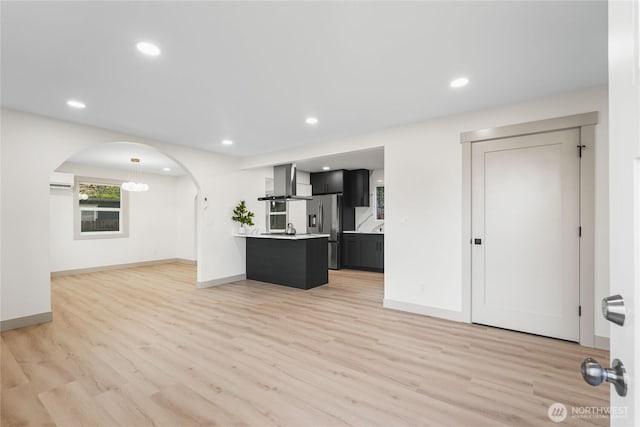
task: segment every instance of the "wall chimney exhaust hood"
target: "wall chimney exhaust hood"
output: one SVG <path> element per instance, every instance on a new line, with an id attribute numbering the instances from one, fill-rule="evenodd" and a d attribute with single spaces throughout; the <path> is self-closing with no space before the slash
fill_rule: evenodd
<path id="1" fill-rule="evenodd" d="M 312 200 L 312 197 L 301 196 L 297 196 L 296 164 L 285 164 L 283 165 L 274 166 L 274 172 L 273 176 L 274 184 L 274 194 L 271 196 L 267 196 L 258 198 L 259 201 L 284 201 L 307 200 Z"/>

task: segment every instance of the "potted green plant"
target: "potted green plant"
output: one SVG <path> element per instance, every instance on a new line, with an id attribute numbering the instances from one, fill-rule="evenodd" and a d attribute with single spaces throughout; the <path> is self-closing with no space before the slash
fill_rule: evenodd
<path id="1" fill-rule="evenodd" d="M 245 201 L 241 200 L 237 206 L 233 209 L 233 215 L 231 219 L 236 222 L 240 223 L 239 234 L 246 234 L 246 226 L 254 226 L 253 220 L 254 214 L 247 209 Z"/>

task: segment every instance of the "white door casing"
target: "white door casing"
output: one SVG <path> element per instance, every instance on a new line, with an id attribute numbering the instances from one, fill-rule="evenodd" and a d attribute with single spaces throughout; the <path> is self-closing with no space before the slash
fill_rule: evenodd
<path id="1" fill-rule="evenodd" d="M 474 248 L 472 230 L 472 148 L 475 144 L 495 140 L 572 129 L 580 129 L 580 143 L 583 147 L 580 169 L 580 210 L 582 230 L 582 236 L 579 240 L 580 248 L 580 303 L 583 315 L 579 317 L 580 344 L 587 346 L 597 345 L 594 329 L 594 315 L 600 313 L 599 306 L 594 311 L 595 266 L 594 262 L 595 250 L 594 244 L 595 220 L 595 173 L 596 129 L 599 119 L 598 111 L 577 114 L 465 132 L 460 133 L 462 157 L 462 255 L 462 310 L 465 321 L 472 322 L 472 253 Z"/>
<path id="2" fill-rule="evenodd" d="M 479 142 L 472 145 L 472 250 L 472 321 L 479 323 L 575 341 L 580 339 L 578 308 L 580 304 L 580 244 L 579 237 L 580 215 L 580 162 L 578 147 L 580 143 L 580 129 L 575 128 L 566 130 Z M 476 244 L 475 239 L 481 239 L 481 244 Z"/>
<path id="3" fill-rule="evenodd" d="M 609 1 L 609 113 L 610 143 L 609 161 L 610 187 L 609 213 L 610 217 L 610 295 L 622 295 L 626 310 L 626 319 L 623 326 L 610 324 L 610 359 L 620 359 L 626 369 L 627 395 L 622 398 L 611 386 L 611 426 L 640 426 L 640 342 L 640 316 L 638 310 L 640 306 L 640 85 L 640 6 L 637 1 Z"/>

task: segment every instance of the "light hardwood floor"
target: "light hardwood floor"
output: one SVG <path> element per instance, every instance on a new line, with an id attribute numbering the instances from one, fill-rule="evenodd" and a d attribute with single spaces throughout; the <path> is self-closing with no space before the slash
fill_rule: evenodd
<path id="1" fill-rule="evenodd" d="M 608 384 L 594 389 L 583 382 L 578 371 L 580 360 L 590 354 L 608 366 L 608 353 L 566 342 L 481 326 L 456 323 L 382 308 L 382 274 L 344 270 L 330 273 L 330 284 L 307 291 L 248 281 L 206 289 L 195 289 L 195 266 L 170 264 L 54 278 L 52 284 L 54 322 L 2 333 L 1 426 L 25 425 L 188 426 L 194 425 L 305 426 L 359 425 L 363 426 L 444 425 L 551 425 L 546 413 L 550 403 L 561 402 L 569 406 L 608 406 Z M 609 419 L 581 419 L 570 416 L 563 425 L 608 425 Z"/>

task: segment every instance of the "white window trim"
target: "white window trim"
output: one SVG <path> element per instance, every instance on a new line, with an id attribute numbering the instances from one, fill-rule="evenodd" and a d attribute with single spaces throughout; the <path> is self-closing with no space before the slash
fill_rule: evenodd
<path id="1" fill-rule="evenodd" d="M 121 186 L 122 182 L 117 180 L 91 177 L 76 176 L 74 184 L 73 199 L 74 221 L 74 240 L 89 240 L 98 239 L 125 238 L 129 237 L 129 192 L 121 190 L 120 209 L 120 231 L 114 232 L 110 231 L 86 232 L 81 232 L 81 220 L 79 200 L 79 183 L 86 183 Z M 86 210 L 116 211 L 119 209 L 113 208 L 102 208 L 98 209 L 92 208 L 85 209 Z"/>
<path id="2" fill-rule="evenodd" d="M 285 211 L 281 212 L 271 212 L 271 204 L 267 201 L 267 227 L 269 232 L 273 232 L 278 233 L 286 231 L 286 225 L 289 221 L 289 201 L 281 201 L 285 203 Z M 277 228 L 271 228 L 271 216 L 285 216 L 285 227 L 281 229 Z"/>

